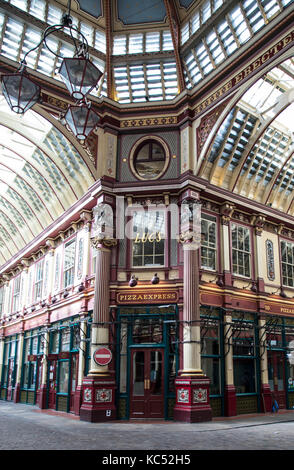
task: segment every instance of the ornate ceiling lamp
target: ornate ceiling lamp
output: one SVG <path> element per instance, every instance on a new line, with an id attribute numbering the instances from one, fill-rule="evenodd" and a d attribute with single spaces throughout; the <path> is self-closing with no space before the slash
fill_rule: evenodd
<path id="1" fill-rule="evenodd" d="M 98 115 L 90 109 L 91 104 L 86 101 L 86 96 L 95 88 L 103 73 L 89 60 L 88 43 L 84 35 L 74 26 L 70 15 L 71 7 L 71 0 L 68 1 L 68 11 L 63 16 L 61 24 L 53 25 L 46 28 L 39 43 L 25 54 L 16 73 L 2 75 L 1 79 L 3 94 L 11 110 L 19 114 L 23 114 L 40 100 L 40 87 L 30 79 L 26 70 L 26 58 L 33 51 L 37 49 L 44 43 L 48 50 L 55 56 L 63 59 L 59 71 L 61 77 L 73 99 L 79 101 L 74 106 L 70 106 L 64 117 L 69 127 L 78 139 L 85 139 L 97 124 L 99 119 Z M 63 58 L 52 50 L 50 48 L 47 42 L 48 36 L 66 28 L 67 28 L 74 44 L 75 51 L 73 57 L 67 57 Z M 81 38 L 81 40 L 76 39 L 75 35 Z"/>

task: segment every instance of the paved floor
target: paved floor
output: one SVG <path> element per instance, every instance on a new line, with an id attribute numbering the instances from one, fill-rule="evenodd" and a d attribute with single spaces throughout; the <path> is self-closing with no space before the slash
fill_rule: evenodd
<path id="1" fill-rule="evenodd" d="M 151 451 L 162 450 L 187 450 L 294 450 L 294 411 L 286 411 L 273 414 L 244 415 L 232 418 L 215 418 L 211 422 L 199 423 L 159 422 L 126 422 L 120 421 L 104 423 L 91 423 L 80 421 L 78 417 L 64 413 L 41 410 L 35 406 L 7 402 L 0 400 L 0 450 L 103 450 L 103 452 L 121 450 L 147 450 Z"/>

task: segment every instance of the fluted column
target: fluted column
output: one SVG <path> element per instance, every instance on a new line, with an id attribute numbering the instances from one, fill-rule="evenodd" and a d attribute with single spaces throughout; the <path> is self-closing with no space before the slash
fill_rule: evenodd
<path id="1" fill-rule="evenodd" d="M 91 359 L 89 375 L 98 374 L 106 374 L 108 371 L 108 365 L 100 366 L 95 362 L 93 356 L 94 352 L 99 346 L 104 347 L 108 347 L 109 343 L 109 299 L 110 291 L 109 287 L 110 271 L 110 266 L 111 248 L 115 243 L 114 239 L 106 241 L 95 238 L 91 241 L 97 251 L 96 262 L 96 270 L 94 296 L 93 321 L 92 326 Z"/>
<path id="2" fill-rule="evenodd" d="M 183 247 L 184 261 L 183 298 L 182 337 L 183 339 L 182 352 L 183 357 L 182 362 L 183 368 L 179 370 L 178 375 L 175 381 L 176 395 L 176 401 L 174 409 L 174 420 L 179 421 L 193 422 L 208 421 L 212 419 L 212 411 L 209 402 L 209 386 L 210 380 L 203 372 L 201 368 L 201 348 L 200 325 L 200 306 L 198 253 L 199 241 L 193 232 L 188 231 L 180 236 L 180 241 Z"/>
<path id="3" fill-rule="evenodd" d="M 21 376 L 23 357 L 24 336 L 24 331 L 21 331 L 19 338 L 17 353 L 17 363 L 16 378 L 15 382 L 14 399 L 14 403 L 19 402 L 20 396 L 20 386 Z"/>
<path id="4" fill-rule="evenodd" d="M 184 295 L 183 318 L 183 373 L 194 374 L 202 373 L 201 366 L 200 335 L 200 316 L 199 293 L 199 277 L 198 254 L 196 250 L 191 248 L 189 244 L 183 245 L 184 253 Z"/>
<path id="5" fill-rule="evenodd" d="M 100 237 L 98 236 L 91 239 L 92 246 L 97 250 L 93 316 L 91 343 L 91 358 L 90 369 L 87 377 L 83 379 L 82 404 L 80 411 L 80 419 L 85 421 L 96 422 L 101 422 L 116 419 L 115 395 L 115 383 L 114 374 L 109 369 L 108 364 L 102 365 L 97 364 L 94 359 L 96 349 L 105 348 L 109 349 L 109 308 L 110 288 L 109 284 L 110 278 L 111 247 L 116 244 L 116 240 L 109 237 Z"/>

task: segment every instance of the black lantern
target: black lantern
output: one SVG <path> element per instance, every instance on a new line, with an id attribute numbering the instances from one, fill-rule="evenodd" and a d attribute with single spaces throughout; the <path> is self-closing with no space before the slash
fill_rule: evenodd
<path id="1" fill-rule="evenodd" d="M 85 140 L 90 133 L 97 125 L 100 119 L 96 112 L 94 112 L 87 104 L 78 105 L 70 106 L 69 107 L 64 117 L 71 130 L 76 136 L 79 140 Z"/>
<path id="2" fill-rule="evenodd" d="M 87 94 L 91 92 L 98 82 L 102 75 L 102 73 L 90 60 L 84 57 L 64 58 L 60 68 L 59 73 L 61 77 L 69 91 L 72 97 L 77 100 L 83 100 Z"/>
<path id="3" fill-rule="evenodd" d="M 20 73 L 3 75 L 1 79 L 3 96 L 4 96 L 11 110 L 18 114 L 22 114 L 32 107 L 36 103 L 40 100 L 40 87 L 37 85 L 26 76 L 23 71 Z"/>
<path id="4" fill-rule="evenodd" d="M 2 81 L 3 94 L 9 105 L 12 111 L 22 114 L 40 100 L 40 87 L 30 80 L 25 72 L 26 62 L 26 57 L 33 51 L 40 47 L 42 42 L 52 54 L 63 60 L 59 72 L 61 77 L 72 96 L 77 102 L 75 106 L 70 106 L 65 116 L 65 120 L 72 131 L 78 139 L 85 139 L 97 124 L 99 120 L 98 114 L 92 111 L 86 101 L 86 95 L 92 91 L 102 76 L 102 72 L 89 60 L 88 47 L 88 43 L 84 35 L 74 26 L 70 15 L 71 7 L 71 0 L 68 0 L 68 12 L 63 15 L 61 24 L 48 26 L 42 35 L 40 42 L 34 47 L 26 52 L 21 62 L 19 70 L 14 74 L 10 74 L 2 75 L 1 81 Z M 48 36 L 64 29 L 67 28 L 74 43 L 75 51 L 72 58 L 65 58 L 56 53 L 52 50 L 47 42 Z"/>

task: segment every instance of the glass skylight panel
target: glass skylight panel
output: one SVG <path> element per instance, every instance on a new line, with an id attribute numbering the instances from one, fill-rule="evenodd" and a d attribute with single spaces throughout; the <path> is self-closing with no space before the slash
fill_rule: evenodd
<path id="1" fill-rule="evenodd" d="M 49 4 L 48 7 L 47 23 L 50 25 L 57 24 L 61 24 L 63 12 L 60 8 L 53 6 L 55 5 Z"/>
<path id="2" fill-rule="evenodd" d="M 191 21 L 191 34 L 194 34 L 200 27 L 200 14 L 199 10 L 192 16 Z"/>
<path id="3" fill-rule="evenodd" d="M 221 47 L 219 41 L 215 32 L 211 32 L 206 38 L 206 42 L 209 49 L 212 55 L 215 64 L 218 64 L 224 60 L 225 60 L 225 56 Z"/>
<path id="4" fill-rule="evenodd" d="M 170 31 L 166 30 L 164 31 L 162 31 L 162 50 L 164 51 L 173 50 L 173 44 L 171 35 Z"/>
<path id="5" fill-rule="evenodd" d="M 1 53 L 5 56 L 13 60 L 18 60 L 19 49 L 23 30 L 23 24 L 10 18 L 8 18 L 6 26 L 5 34 L 3 40 Z"/>
<path id="6" fill-rule="evenodd" d="M 267 17 L 269 19 L 277 13 L 281 11 L 277 1 L 275 0 L 261 0 L 261 6 L 262 6 Z"/>
<path id="7" fill-rule="evenodd" d="M 30 4 L 30 8 L 29 13 L 39 19 L 45 21 L 45 18 L 46 4 L 45 0 L 31 0 Z"/>
<path id="8" fill-rule="evenodd" d="M 124 55 L 127 53 L 126 42 L 127 40 L 126 35 L 120 35 L 118 36 L 114 36 L 113 41 L 113 55 Z"/>
<path id="9" fill-rule="evenodd" d="M 171 99 L 175 97 L 178 92 L 178 84 L 177 79 L 176 64 L 174 63 L 164 63 L 163 66 L 163 76 L 165 91 L 165 99 Z"/>
<path id="10" fill-rule="evenodd" d="M 83 22 L 81 22 L 80 27 L 80 31 L 85 37 L 90 47 L 94 45 L 94 28 L 91 26 Z"/>
<path id="11" fill-rule="evenodd" d="M 130 54 L 137 53 L 142 53 L 143 51 L 143 34 L 130 34 L 129 37 L 129 44 L 128 51 Z"/>
<path id="12" fill-rule="evenodd" d="M 27 0 L 10 0 L 10 3 L 14 6 L 15 6 L 20 9 L 24 11 L 27 11 Z"/>
<path id="13" fill-rule="evenodd" d="M 189 22 L 187 23 L 185 23 L 181 29 L 181 42 L 182 46 L 189 38 L 190 36 L 190 27 Z"/>
<path id="14" fill-rule="evenodd" d="M 43 46 L 39 57 L 37 70 L 47 75 L 51 76 L 55 75 L 56 61 L 57 60 L 55 56 L 44 46 Z M 52 38 L 47 38 L 47 43 L 49 47 L 52 51 L 57 52 L 58 46 L 58 42 L 56 39 Z"/>
<path id="15" fill-rule="evenodd" d="M 148 52 L 156 52 L 160 51 L 160 33 L 158 32 L 147 32 L 145 36 L 145 51 Z"/>
<path id="16" fill-rule="evenodd" d="M 201 6 L 202 24 L 204 23 L 210 18 L 211 14 L 211 4 L 210 0 L 208 0 Z"/>
<path id="17" fill-rule="evenodd" d="M 31 28 L 27 28 L 24 39 L 22 50 L 21 58 L 23 58 L 26 53 L 33 48 L 40 42 L 41 38 L 41 32 L 35 30 Z M 36 61 L 38 54 L 38 49 L 34 49 L 26 58 L 26 60 L 27 66 L 33 69 L 37 67 Z"/>
<path id="18" fill-rule="evenodd" d="M 95 40 L 94 47 L 99 51 L 100 51 L 105 54 L 106 52 L 106 38 L 105 33 L 99 30 L 96 30 L 95 35 Z"/>

